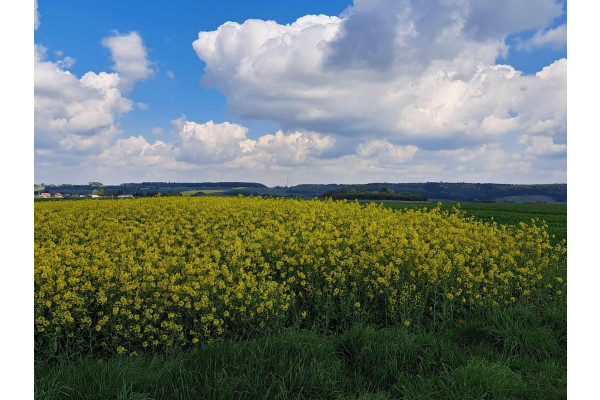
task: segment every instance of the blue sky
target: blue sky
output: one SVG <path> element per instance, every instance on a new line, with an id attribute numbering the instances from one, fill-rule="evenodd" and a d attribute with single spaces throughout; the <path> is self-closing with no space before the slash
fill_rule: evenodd
<path id="1" fill-rule="evenodd" d="M 44 55 L 38 60 L 40 71 L 46 68 L 48 77 L 36 69 L 36 181 L 57 183 L 102 180 L 117 183 L 134 180 L 248 180 L 277 184 L 291 174 L 296 183 L 441 180 L 503 182 L 566 182 L 566 4 L 550 0 L 533 0 L 524 5 L 513 0 L 450 7 L 422 2 L 379 0 L 343 1 L 75 1 L 38 1 L 39 22 L 34 41 Z M 51 69 L 57 67 L 80 80 L 89 72 L 119 75 L 121 84 L 103 83 L 97 91 L 115 90 L 123 103 L 89 105 L 103 110 L 100 123 L 84 127 L 69 123 L 90 117 L 88 111 L 72 111 L 85 102 L 85 91 L 68 101 L 49 89 Z M 124 84 L 127 74 L 115 67 L 118 48 L 103 45 L 103 40 L 137 34 L 144 72 Z M 541 110 L 527 108 L 536 95 L 539 100 L 554 99 Z M 535 74 L 550 65 L 549 80 Z M 496 68 L 499 64 L 510 66 L 519 76 Z M 230 31 L 221 27 L 229 21 L 237 23 Z M 53 110 L 44 104 L 60 104 L 66 108 Z M 324 17 L 307 17 L 301 26 L 296 20 L 310 14 Z M 207 40 L 195 42 L 200 32 L 205 32 Z M 90 84 L 75 80 L 74 86 Z M 443 82 L 431 80 L 444 75 Z M 65 56 L 77 61 L 65 63 Z M 244 23 L 253 18 L 257 24 Z"/>

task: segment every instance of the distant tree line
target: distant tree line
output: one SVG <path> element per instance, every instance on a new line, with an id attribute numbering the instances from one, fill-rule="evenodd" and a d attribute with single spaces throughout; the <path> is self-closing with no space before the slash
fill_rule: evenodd
<path id="1" fill-rule="evenodd" d="M 339 191 L 329 191 L 324 193 L 321 197 L 326 198 L 331 198 L 335 200 L 340 200 L 344 199 L 349 200 L 390 200 L 413 201 L 428 201 L 427 197 L 420 194 L 410 193 L 408 192 L 396 193 L 386 187 L 377 192 L 370 192 L 363 188 L 359 192 L 355 189 L 347 189 L 345 188 Z"/>
<path id="2" fill-rule="evenodd" d="M 408 192 L 422 195 L 432 200 L 445 200 L 469 202 L 494 202 L 497 198 L 510 196 L 539 195 L 547 196 L 558 202 L 567 202 L 567 184 L 536 184 L 530 185 L 520 184 L 516 185 L 487 183 L 459 183 L 427 182 L 425 183 L 376 183 L 349 185 L 333 184 L 304 184 L 288 188 L 288 193 L 305 197 L 318 197 L 328 192 L 338 192 L 344 189 L 360 191 L 364 189 L 368 192 L 378 192 L 385 188 L 398 193 Z"/>

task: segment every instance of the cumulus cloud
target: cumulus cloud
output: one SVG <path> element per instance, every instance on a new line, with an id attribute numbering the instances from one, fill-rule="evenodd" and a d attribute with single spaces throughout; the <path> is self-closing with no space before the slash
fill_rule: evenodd
<path id="1" fill-rule="evenodd" d="M 122 34 L 118 32 L 115 32 L 110 36 L 103 38 L 101 42 L 103 46 L 109 49 L 111 53 L 111 57 L 114 63 L 112 68 L 117 72 L 121 78 L 124 90 L 131 90 L 135 82 L 149 78 L 155 73 L 148 58 L 147 51 L 143 43 L 140 35 L 136 32 L 131 32 L 126 34 Z"/>
<path id="2" fill-rule="evenodd" d="M 210 121 L 203 123 L 188 121 L 183 117 L 173 121 L 174 129 L 173 135 L 175 139 L 174 146 L 178 159 L 198 165 L 215 164 L 220 164 L 226 167 L 263 168 L 277 168 L 290 165 L 300 164 L 318 156 L 333 146 L 334 138 L 314 132 L 294 132 L 286 133 L 279 131 L 274 134 L 266 134 L 254 140 L 247 137 L 248 129 L 241 125 L 227 122 L 217 123 Z"/>
<path id="3" fill-rule="evenodd" d="M 382 164 L 396 164 L 403 163 L 412 159 L 417 151 L 419 149 L 415 146 L 410 145 L 404 146 L 395 145 L 385 140 L 372 140 L 370 141 L 359 145 L 357 151 L 358 156 L 365 159 L 373 159 Z"/>
<path id="4" fill-rule="evenodd" d="M 210 174 L 221 179 L 238 179 L 242 176 L 254 181 L 258 179 L 270 183 L 274 183 L 272 174 L 297 174 L 303 171 L 312 175 L 318 174 L 319 168 L 329 172 L 327 177 L 337 179 L 351 171 L 356 171 L 381 173 L 391 166 L 397 167 L 411 160 L 417 151 L 415 146 L 394 145 L 386 141 L 371 141 L 359 144 L 351 154 L 334 157 L 324 156 L 336 145 L 333 137 L 315 132 L 286 132 L 279 131 L 252 139 L 247 136 L 248 129 L 241 125 L 228 122 L 218 123 L 211 121 L 199 123 L 182 118 L 172 121 L 174 128 L 171 133 L 172 141 L 168 142 L 158 140 L 151 144 L 142 136 L 120 139 L 93 159 L 97 171 L 114 174 L 119 171 L 140 176 L 147 176 L 149 170 L 157 171 L 161 166 L 180 176 L 196 173 Z"/>
<path id="5" fill-rule="evenodd" d="M 176 165 L 173 155 L 173 150 L 172 146 L 162 141 L 158 140 L 151 144 L 142 136 L 138 136 L 125 139 L 118 139 L 115 144 L 109 148 L 105 150 L 98 156 L 97 160 L 103 162 L 108 165 L 115 166 L 140 167 L 141 166 L 158 165 L 166 167 L 170 164 Z"/>
<path id="6" fill-rule="evenodd" d="M 190 160 L 199 164 L 225 161 L 234 158 L 240 151 L 239 143 L 246 139 L 247 128 L 240 125 L 227 122 L 215 124 L 212 120 L 202 124 L 191 121 L 187 121 L 183 118 L 173 121 L 176 128 L 175 135 L 180 144 L 179 149 L 180 156 L 186 160 Z"/>
<path id="7" fill-rule="evenodd" d="M 528 39 L 519 41 L 517 44 L 517 48 L 523 50 L 531 50 L 538 47 L 542 47 L 546 46 L 556 48 L 560 48 L 566 46 L 567 42 L 567 24 L 563 24 L 555 28 L 537 31 L 533 36 Z"/>
<path id="8" fill-rule="evenodd" d="M 54 62 L 46 59 L 47 48 L 37 43 L 34 47 L 34 105 L 36 169 L 52 166 L 56 167 L 84 163 L 115 144 L 115 138 L 121 133 L 118 120 L 123 115 L 131 111 L 134 103 L 123 95 L 123 89 L 144 75 L 132 73 L 139 70 L 130 66 L 122 54 L 128 47 L 132 52 L 132 59 L 140 58 L 140 54 L 145 54 L 139 34 L 115 35 L 104 43 L 114 52 L 115 68 L 123 72 L 128 80 L 124 83 L 120 72 L 106 73 L 89 71 L 79 78 L 67 70 L 75 64 L 75 59 L 68 56 Z M 143 109 L 148 107 L 146 103 L 136 103 L 137 107 Z M 62 57 L 62 52 L 55 52 L 55 56 Z"/>
<path id="9" fill-rule="evenodd" d="M 193 46 L 199 58 L 206 64 L 203 82 L 207 86 L 216 88 L 225 94 L 231 110 L 243 118 L 264 119 L 277 122 L 286 130 L 311 130 L 331 133 L 345 137 L 369 136 L 417 145 L 433 143 L 437 139 L 485 143 L 513 131 L 522 131 L 547 122 L 536 109 L 538 105 L 531 98 L 561 98 L 566 82 L 566 59 L 550 67 L 554 82 L 550 85 L 543 71 L 533 76 L 525 75 L 508 65 L 497 65 L 495 60 L 509 49 L 504 40 L 511 33 L 544 27 L 562 13 L 561 5 L 553 0 L 483 2 L 475 1 L 427 1 L 357 0 L 341 17 L 305 16 L 286 26 L 272 21 L 248 20 L 241 24 L 229 21 L 212 32 L 200 32 Z M 543 106 L 550 113 L 556 116 L 564 114 L 563 103 L 551 101 L 552 105 Z M 564 121 L 555 121 L 557 130 Z"/>
<path id="10" fill-rule="evenodd" d="M 118 132 L 116 119 L 119 115 L 129 112 L 132 107 L 132 102 L 121 94 L 119 88 L 120 80 L 117 73 L 89 72 L 80 78 L 61 68 L 59 64 L 44 60 L 45 48 L 36 45 L 36 60 L 34 66 L 34 102 L 35 138 L 36 148 L 64 151 L 88 151 L 105 146 Z"/>
<path id="11" fill-rule="evenodd" d="M 524 145 L 526 154 L 541 156 L 553 155 L 566 153 L 567 148 L 566 144 L 555 144 L 553 137 L 543 136 L 534 136 L 524 135 L 519 138 L 520 144 Z"/>

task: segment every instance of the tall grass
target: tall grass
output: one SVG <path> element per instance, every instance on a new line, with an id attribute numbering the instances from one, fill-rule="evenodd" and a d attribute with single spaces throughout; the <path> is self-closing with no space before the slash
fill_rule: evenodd
<path id="1" fill-rule="evenodd" d="M 558 303 L 542 309 L 526 305 L 492 311 L 485 315 L 428 328 L 397 326 L 380 329 L 360 323 L 344 333 L 327 336 L 310 331 L 291 328 L 249 340 L 220 339 L 209 342 L 192 351 L 134 358 L 114 358 L 107 360 L 81 360 L 76 363 L 36 363 L 35 399 L 374 399 L 566 399 L 566 305 Z"/>

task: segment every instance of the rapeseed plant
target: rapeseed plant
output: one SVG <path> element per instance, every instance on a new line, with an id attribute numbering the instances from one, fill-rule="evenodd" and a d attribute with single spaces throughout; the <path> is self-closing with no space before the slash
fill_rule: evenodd
<path id="1" fill-rule="evenodd" d="M 297 324 L 308 327 L 317 324 L 334 325 L 358 319 L 378 323 L 410 324 L 438 318 L 453 318 L 482 308 L 510 306 L 519 300 L 544 301 L 565 295 L 566 284 L 557 271 L 566 266 L 566 244 L 551 246 L 544 222 L 537 220 L 515 227 L 477 221 L 456 210 L 452 212 L 439 209 L 394 211 L 374 204 L 365 205 L 343 201 L 308 201 L 240 197 L 162 198 L 121 201 L 90 201 L 35 203 L 35 313 L 36 351 L 43 353 L 63 348 L 92 354 L 105 351 L 133 356 L 145 351 L 191 346 L 213 338 Z"/>

